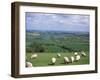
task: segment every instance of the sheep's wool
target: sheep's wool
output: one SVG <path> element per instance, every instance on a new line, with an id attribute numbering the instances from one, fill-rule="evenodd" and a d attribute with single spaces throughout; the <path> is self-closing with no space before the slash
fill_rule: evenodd
<path id="1" fill-rule="evenodd" d="M 77 51 L 76 53 L 75 51 L 74 55 L 78 55 Z"/>
<path id="2" fill-rule="evenodd" d="M 80 53 L 84 56 L 86 56 L 86 53 L 84 52 Z"/>
<path id="3" fill-rule="evenodd" d="M 26 62 L 26 67 L 32 67 L 32 63 L 30 62 Z"/>
<path id="4" fill-rule="evenodd" d="M 34 54 L 30 57 L 33 58 L 37 58 L 38 55 L 36 54 Z"/>
<path id="5" fill-rule="evenodd" d="M 76 58 L 76 60 L 80 60 L 80 55 L 77 55 Z"/>
<path id="6" fill-rule="evenodd" d="M 70 62 L 69 61 L 68 57 L 64 57 L 64 61 L 66 62 Z"/>
<path id="7" fill-rule="evenodd" d="M 56 55 L 59 57 L 61 57 L 61 54 L 59 53 Z"/>
<path id="8" fill-rule="evenodd" d="M 52 58 L 52 63 L 55 63 L 56 62 L 56 58 Z"/>
<path id="9" fill-rule="evenodd" d="M 71 56 L 71 62 L 74 62 L 74 58 L 75 57 Z"/>

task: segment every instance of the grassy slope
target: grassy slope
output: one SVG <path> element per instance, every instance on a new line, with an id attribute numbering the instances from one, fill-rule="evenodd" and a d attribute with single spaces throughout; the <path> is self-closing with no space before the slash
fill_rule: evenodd
<path id="1" fill-rule="evenodd" d="M 48 33 L 44 32 L 46 33 L 38 32 L 40 33 L 37 33 L 41 35 L 36 35 L 36 32 L 27 32 L 26 35 L 26 49 L 27 47 L 26 51 L 29 53 L 28 51 L 31 50 L 29 51 L 34 52 L 34 48 L 35 50 L 37 44 L 38 49 L 42 46 L 45 50 L 44 52 L 50 53 L 51 52 L 55 52 L 53 53 L 57 52 L 61 52 L 72 51 L 89 51 L 89 42 L 88 35 L 80 33 L 75 35 L 73 32 L 73 34 L 57 33 L 52 33 L 46 32 Z"/>
<path id="2" fill-rule="evenodd" d="M 52 66 L 50 65 L 51 61 L 52 56 L 53 57 L 57 57 L 56 53 L 38 53 L 38 57 L 36 59 L 32 59 L 30 58 L 32 54 L 33 53 L 27 53 L 27 60 L 25 61 L 30 61 L 33 65 L 34 66 Z M 57 61 L 55 65 L 53 66 L 58 65 L 74 65 L 78 64 L 76 65 L 81 64 L 89 64 L 89 59 L 88 61 L 89 57 L 88 59 L 88 52 L 86 57 L 81 56 L 81 60 L 80 60 L 77 62 L 75 62 L 67 64 L 62 64 L 64 63 L 63 58 L 64 56 L 68 56 L 69 57 L 73 55 L 73 53 L 61 53 L 62 56 L 59 58 L 57 58 Z"/>
<path id="3" fill-rule="evenodd" d="M 32 52 L 28 52 L 26 49 L 26 53 L 27 59 L 26 61 L 32 62 L 33 66 L 52 66 L 50 65 L 49 65 L 51 61 L 52 56 L 53 57 L 57 57 L 56 53 L 59 52 L 64 52 L 60 54 L 62 55 L 61 58 L 57 58 L 57 63 L 54 65 L 65 65 L 65 64 L 61 64 L 64 62 L 63 59 L 64 56 L 68 56 L 69 57 L 73 55 L 73 50 L 78 51 L 83 51 L 87 52 L 87 57 L 82 57 L 80 61 L 68 64 L 66 64 L 67 65 L 85 64 L 88 64 L 89 62 L 89 58 L 88 54 L 89 50 L 89 36 L 85 34 L 81 33 L 76 34 L 72 34 L 58 33 L 47 33 L 49 32 L 44 33 L 40 32 L 41 33 L 37 32 L 27 32 L 26 35 L 26 48 L 29 48 L 30 51 L 30 48 Z M 34 54 L 35 52 L 33 51 L 36 46 L 36 44 L 42 44 L 43 48 L 44 46 L 45 52 L 41 53 L 37 53 L 38 54 L 38 58 L 36 59 L 30 59 L 30 58 L 33 52 Z M 63 45 L 66 48 L 62 48 Z"/>

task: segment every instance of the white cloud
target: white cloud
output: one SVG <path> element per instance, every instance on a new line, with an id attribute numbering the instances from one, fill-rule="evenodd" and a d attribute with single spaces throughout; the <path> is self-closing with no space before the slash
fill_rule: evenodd
<path id="1" fill-rule="evenodd" d="M 73 29 L 77 28 L 87 30 L 89 29 L 89 16 L 87 15 L 81 15 L 77 14 L 79 15 L 76 15 L 72 14 L 74 15 L 70 14 L 62 14 L 64 15 L 60 14 L 48 14 L 44 13 L 46 14 L 42 13 L 30 13 L 32 14 L 28 13 L 27 21 L 27 25 L 29 26 L 26 26 L 31 28 L 29 29 L 40 29 L 38 28 L 43 29 L 53 29 L 51 30 L 56 29 L 57 29 L 61 30 L 59 29 L 64 30 Z"/>

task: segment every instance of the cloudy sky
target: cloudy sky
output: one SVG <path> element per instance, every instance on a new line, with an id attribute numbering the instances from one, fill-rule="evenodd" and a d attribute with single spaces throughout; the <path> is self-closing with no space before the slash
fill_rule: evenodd
<path id="1" fill-rule="evenodd" d="M 26 21 L 25 25 L 26 23 L 26 30 L 39 30 L 44 31 L 42 30 L 57 31 L 76 31 L 89 32 L 89 20 L 90 22 L 89 17 L 89 15 L 85 15 L 73 14 L 56 14 L 42 13 L 38 13 L 26 12 L 25 17 L 26 15 L 25 21 Z"/>

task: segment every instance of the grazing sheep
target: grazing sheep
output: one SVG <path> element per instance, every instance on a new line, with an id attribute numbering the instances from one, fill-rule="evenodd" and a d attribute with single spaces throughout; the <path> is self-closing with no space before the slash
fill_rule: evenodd
<path id="1" fill-rule="evenodd" d="M 82 56 L 86 57 L 86 53 L 82 51 L 81 54 Z"/>
<path id="2" fill-rule="evenodd" d="M 31 62 L 26 62 L 26 67 L 33 67 L 33 66 Z"/>
<path id="3" fill-rule="evenodd" d="M 73 54 L 76 56 L 79 54 L 76 52 Z"/>
<path id="4" fill-rule="evenodd" d="M 72 55 L 70 58 L 71 58 L 71 63 L 73 63 L 75 59 Z"/>
<path id="5" fill-rule="evenodd" d="M 68 57 L 64 57 L 64 63 L 67 64 L 69 63 L 69 58 Z"/>
<path id="6" fill-rule="evenodd" d="M 54 65 L 56 62 L 56 58 L 54 56 L 51 60 L 51 63 Z"/>
<path id="7" fill-rule="evenodd" d="M 35 59 L 39 56 L 37 54 L 32 54 L 31 59 Z"/>
<path id="8" fill-rule="evenodd" d="M 81 59 L 80 55 L 77 55 L 76 57 L 76 61 L 79 61 Z"/>
<path id="9" fill-rule="evenodd" d="M 57 53 L 57 57 L 60 58 L 61 56 L 61 54 L 59 53 Z"/>

